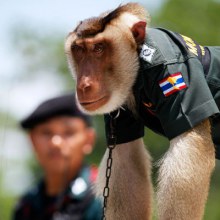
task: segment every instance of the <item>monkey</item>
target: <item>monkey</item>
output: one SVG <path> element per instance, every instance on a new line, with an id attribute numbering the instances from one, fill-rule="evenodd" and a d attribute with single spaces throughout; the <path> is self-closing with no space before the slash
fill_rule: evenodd
<path id="1" fill-rule="evenodd" d="M 73 31 L 69 33 L 65 41 L 65 51 L 70 70 L 76 82 L 76 99 L 81 110 L 91 115 L 104 114 L 107 143 L 110 147 L 116 144 L 112 154 L 113 161 L 109 188 L 108 205 L 106 211 L 106 218 L 110 220 L 148 220 L 152 218 L 154 192 L 151 177 L 152 158 L 149 152 L 145 146 L 143 140 L 145 126 L 169 139 L 170 145 L 167 151 L 158 163 L 159 168 L 156 195 L 157 214 L 159 220 L 202 220 L 210 185 L 210 179 L 215 166 L 215 157 L 219 159 L 220 135 L 220 118 L 219 114 L 220 98 L 220 58 L 220 47 L 203 47 L 190 38 L 166 29 L 150 27 L 150 15 L 144 7 L 137 3 L 128 3 L 103 13 L 97 17 L 88 18 L 80 22 Z M 106 167 L 109 149 L 107 148 L 100 165 L 98 179 L 96 185 L 97 195 L 102 196 L 105 185 Z M 111 134 L 113 128 L 116 139 L 112 140 Z M 112 129 L 112 120 L 114 124 Z"/>

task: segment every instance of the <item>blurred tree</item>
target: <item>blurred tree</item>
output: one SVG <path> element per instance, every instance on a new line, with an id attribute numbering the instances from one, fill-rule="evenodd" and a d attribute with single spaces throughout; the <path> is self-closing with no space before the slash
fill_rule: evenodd
<path id="1" fill-rule="evenodd" d="M 18 70 L 21 72 L 17 74 L 17 80 L 28 80 L 30 79 L 41 71 L 51 73 L 55 75 L 60 77 L 60 80 L 64 80 L 66 85 L 67 89 L 73 89 L 74 82 L 70 73 L 68 67 L 64 50 L 64 44 L 65 34 L 63 34 L 59 31 L 53 30 L 47 31 L 45 30 L 41 32 L 39 28 L 35 28 L 28 26 L 23 26 L 20 24 L 16 24 L 11 31 L 11 44 L 14 51 L 18 53 L 17 59 L 21 66 Z"/>
<path id="2" fill-rule="evenodd" d="M 167 0 L 163 6 L 158 12 L 156 16 L 154 17 L 153 21 L 153 25 L 155 25 L 170 29 L 177 32 L 181 33 L 194 39 L 199 43 L 205 45 L 220 45 L 220 32 L 219 23 L 220 15 L 219 17 L 220 5 L 220 1 L 212 0 L 183 0 L 185 1 L 179 0 Z"/>
<path id="3" fill-rule="evenodd" d="M 0 128 L 4 128 L 4 127 L 7 123 L 7 127 L 11 127 L 15 124 L 16 120 L 14 116 L 8 112 L 5 112 L 1 111 L 0 114 Z"/>
<path id="4" fill-rule="evenodd" d="M 3 152 L 4 149 L 3 148 L 5 142 L 6 134 L 6 133 L 10 127 L 11 129 L 15 123 L 16 120 L 13 115 L 12 115 L 8 112 L 0 112 L 0 141 L 1 145 L 0 158 L 0 220 L 9 220 L 10 218 L 10 211 L 15 201 L 13 196 L 11 195 L 9 195 L 5 192 L 4 192 L 2 184 L 7 161 L 4 157 Z M 6 127 L 7 124 L 7 129 Z"/>

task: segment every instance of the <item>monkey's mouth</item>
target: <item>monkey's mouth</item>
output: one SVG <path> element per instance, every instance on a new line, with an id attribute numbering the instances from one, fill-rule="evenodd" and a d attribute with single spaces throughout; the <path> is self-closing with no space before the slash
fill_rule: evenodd
<path id="1" fill-rule="evenodd" d="M 84 108 L 89 111 L 93 111 L 101 107 L 105 104 L 106 104 L 109 99 L 109 97 L 108 96 L 104 96 L 96 100 L 83 102 L 80 102 L 80 105 Z"/>

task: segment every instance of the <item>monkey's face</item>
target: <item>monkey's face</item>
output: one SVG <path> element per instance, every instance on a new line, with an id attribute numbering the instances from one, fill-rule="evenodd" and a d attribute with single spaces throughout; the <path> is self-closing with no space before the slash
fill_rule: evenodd
<path id="1" fill-rule="evenodd" d="M 139 65 L 138 62 L 137 47 L 132 35 L 129 31 L 123 33 L 117 28 L 112 27 L 107 29 L 103 32 L 98 34 L 94 37 L 84 38 L 77 38 L 74 33 L 67 38 L 66 45 L 66 49 L 69 63 L 74 76 L 76 80 L 76 93 L 78 102 L 81 109 L 86 112 L 92 114 L 99 114 L 108 113 L 118 108 L 126 102 L 132 89 L 138 70 Z"/>
<path id="2" fill-rule="evenodd" d="M 145 30 L 146 26 L 145 15 L 145 10 L 137 4 L 132 4 L 132 6 L 123 6 L 116 9 L 111 12 L 105 13 L 98 17 L 87 19 L 81 22 L 72 33 L 68 36 L 65 44 L 65 48 L 70 68 L 76 80 L 76 95 L 80 108 L 86 112 L 92 114 L 98 114 L 108 113 L 118 108 L 127 102 L 130 96 L 139 69 L 138 48 L 145 41 Z"/>

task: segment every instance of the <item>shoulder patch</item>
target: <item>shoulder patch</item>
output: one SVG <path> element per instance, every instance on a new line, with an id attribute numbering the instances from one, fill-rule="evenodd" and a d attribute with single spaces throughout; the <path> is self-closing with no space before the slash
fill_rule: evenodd
<path id="1" fill-rule="evenodd" d="M 87 190 L 88 186 L 84 179 L 82 177 L 78 177 L 73 183 L 71 187 L 71 192 L 72 190 L 73 195 L 78 196 L 83 193 Z"/>
<path id="2" fill-rule="evenodd" d="M 177 73 L 172 74 L 169 76 L 160 81 L 159 80 L 159 85 L 163 92 L 163 93 L 166 97 L 170 95 L 187 87 L 186 83 L 185 83 L 182 75 L 181 72 L 177 72 Z"/>
<path id="3" fill-rule="evenodd" d="M 156 48 L 151 47 L 145 44 L 142 46 L 142 49 L 139 56 L 141 57 L 139 58 L 141 58 L 147 62 L 150 63 L 152 62 L 152 59 L 156 50 Z"/>

